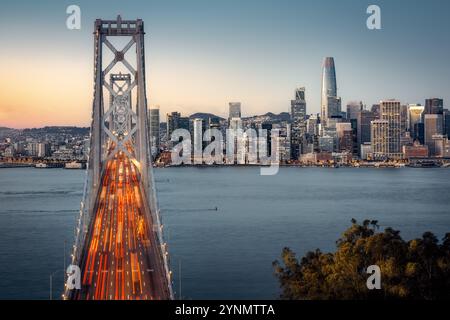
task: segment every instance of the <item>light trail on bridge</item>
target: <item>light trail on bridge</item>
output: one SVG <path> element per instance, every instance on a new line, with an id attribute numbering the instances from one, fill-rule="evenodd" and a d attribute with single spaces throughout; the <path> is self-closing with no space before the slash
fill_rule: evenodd
<path id="1" fill-rule="evenodd" d="M 153 222 L 148 219 L 149 215 L 145 214 L 146 207 L 144 203 L 145 199 L 141 190 L 138 169 L 124 152 L 118 152 L 112 159 L 107 162 L 97 200 L 95 213 L 92 218 L 90 230 L 83 253 L 81 268 L 82 274 L 82 289 L 75 294 L 74 299 L 112 300 L 169 299 L 169 292 L 160 279 L 164 279 L 164 271 L 158 261 L 158 245 L 156 239 L 156 234 L 153 230 Z"/>

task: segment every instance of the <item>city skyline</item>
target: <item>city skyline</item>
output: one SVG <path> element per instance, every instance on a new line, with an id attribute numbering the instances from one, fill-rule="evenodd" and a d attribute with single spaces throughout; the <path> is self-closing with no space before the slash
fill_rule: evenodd
<path id="1" fill-rule="evenodd" d="M 404 104 L 423 103 L 428 97 L 439 97 L 449 102 L 450 70 L 442 69 L 450 45 L 444 40 L 448 37 L 449 23 L 445 18 L 446 9 L 450 4 L 437 2 L 418 4 L 410 9 L 407 1 L 378 1 L 382 11 L 382 30 L 371 31 L 365 27 L 367 3 L 351 1 L 330 2 L 325 0 L 318 5 L 311 1 L 297 3 L 250 2 L 241 5 L 238 13 L 233 9 L 236 3 L 232 1 L 210 5 L 201 1 L 188 5 L 181 2 L 175 6 L 153 2 L 149 4 L 133 3 L 123 10 L 119 2 L 108 3 L 107 9 L 101 1 L 94 3 L 83 1 L 78 2 L 82 12 L 82 29 L 73 31 L 65 28 L 67 3 L 47 3 L 5 4 L 4 9 L 10 13 L 0 21 L 2 32 L 3 47 L 0 64 L 6 75 L 0 81 L 4 93 L 0 102 L 0 126 L 19 128 L 53 125 L 67 125 L 88 126 L 90 121 L 91 89 L 92 27 L 94 19 L 100 16 L 116 17 L 119 12 L 124 18 L 139 16 L 145 20 L 148 34 L 147 44 L 149 106 L 160 105 L 161 115 L 177 110 L 184 114 L 199 112 L 210 112 L 226 118 L 228 102 L 236 101 L 242 102 L 243 116 L 256 114 L 289 112 L 292 93 L 297 87 L 306 87 L 308 114 L 320 113 L 321 85 L 321 64 L 325 56 L 335 57 L 337 79 L 343 110 L 348 101 L 360 100 L 369 107 L 380 100 L 395 98 Z M 26 42 L 18 40 L 25 30 L 33 39 Z M 442 50 L 428 50 L 438 42 Z M 20 17 L 21 24 L 14 23 Z"/>

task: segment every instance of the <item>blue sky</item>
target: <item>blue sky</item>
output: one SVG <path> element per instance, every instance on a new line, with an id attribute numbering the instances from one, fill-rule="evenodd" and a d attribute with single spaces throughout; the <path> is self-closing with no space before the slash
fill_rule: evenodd
<path id="1" fill-rule="evenodd" d="M 320 96 L 321 63 L 325 56 L 334 56 L 336 65 L 338 92 L 344 103 L 351 100 L 361 100 L 369 106 L 383 98 L 396 98 L 405 103 L 424 103 L 425 97 L 444 97 L 444 103 L 450 102 L 450 18 L 450 2 L 445 0 L 425 1 L 405 1 L 401 0 L 379 1 L 350 0 L 332 1 L 319 0 L 297 1 L 202 1 L 18 1 L 3 3 L 0 15 L 1 67 L 4 75 L 14 74 L 14 62 L 27 60 L 51 73 L 51 62 L 57 60 L 67 79 L 62 82 L 60 73 L 54 83 L 60 87 L 66 85 L 77 90 L 78 101 L 61 101 L 73 119 L 77 107 L 80 111 L 74 124 L 88 123 L 92 96 L 93 22 L 96 18 L 112 19 L 120 13 L 124 19 L 142 18 L 145 22 L 146 33 L 146 56 L 149 104 L 160 104 L 162 113 L 178 110 L 187 113 L 200 111 L 226 115 L 228 101 L 242 101 L 243 115 L 288 111 L 295 87 L 305 86 L 309 113 L 319 112 Z M 70 31 L 65 28 L 66 8 L 70 3 L 80 5 L 82 14 L 82 30 Z M 379 4 L 382 15 L 382 30 L 371 31 L 366 28 L 366 10 L 369 4 Z M 32 107 L 41 108 L 46 102 L 45 95 Z M 17 109 L 0 101 L 0 109 Z M 63 118 L 55 122 L 65 123 L 71 120 Z"/>

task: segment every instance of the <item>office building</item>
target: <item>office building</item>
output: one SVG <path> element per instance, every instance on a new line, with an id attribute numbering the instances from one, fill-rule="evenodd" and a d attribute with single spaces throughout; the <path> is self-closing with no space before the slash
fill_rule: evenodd
<path id="1" fill-rule="evenodd" d="M 357 143 L 358 149 L 360 152 L 360 146 L 365 143 L 370 143 L 371 141 L 371 123 L 372 121 L 377 119 L 376 114 L 371 111 L 363 110 L 357 113 L 357 128 L 356 132 L 357 136 Z"/>
<path id="2" fill-rule="evenodd" d="M 443 115 L 444 123 L 444 133 L 450 140 L 450 112 L 449 110 L 445 110 Z"/>
<path id="3" fill-rule="evenodd" d="M 350 122 L 342 122 L 336 124 L 336 128 L 338 149 L 339 152 L 344 152 L 353 153 L 353 130 Z"/>
<path id="4" fill-rule="evenodd" d="M 419 104 L 410 104 L 408 107 L 408 114 L 409 122 L 408 129 L 409 127 L 410 134 L 413 139 L 417 139 L 418 135 L 418 134 L 415 129 L 416 124 L 424 122 L 423 121 L 423 116 L 425 108 L 425 107 Z"/>
<path id="5" fill-rule="evenodd" d="M 361 102 L 352 101 L 348 103 L 347 106 L 346 118 L 349 120 L 353 119 L 357 119 L 357 114 L 363 110 L 363 103 Z"/>
<path id="6" fill-rule="evenodd" d="M 443 114 L 443 99 L 437 98 L 431 98 L 425 100 L 425 114 Z"/>
<path id="7" fill-rule="evenodd" d="M 334 151 L 335 147 L 335 137 L 333 136 L 327 135 L 323 135 L 318 138 L 319 146 L 321 152 L 327 152 L 331 153 Z"/>
<path id="8" fill-rule="evenodd" d="M 387 136 L 388 138 L 388 154 L 395 155 L 401 153 L 400 137 L 401 135 L 401 106 L 399 101 L 395 100 L 386 100 L 380 102 L 380 119 L 388 121 L 388 129 L 389 131 Z"/>
<path id="9" fill-rule="evenodd" d="M 153 158 L 159 154 L 160 146 L 160 121 L 159 106 L 155 106 L 154 108 L 150 108 L 149 111 L 149 128 L 151 152 Z"/>
<path id="10" fill-rule="evenodd" d="M 194 163 L 202 163 L 203 145 L 203 120 L 199 118 L 197 118 L 192 120 L 192 125 L 193 129 L 192 136 L 192 144 L 194 160 Z"/>
<path id="11" fill-rule="evenodd" d="M 450 143 L 446 135 L 438 134 L 432 137 L 434 144 L 434 157 L 438 157 L 443 158 L 441 157 L 449 158 L 450 156 Z"/>
<path id="12" fill-rule="evenodd" d="M 413 140 L 415 140 L 419 141 L 421 145 L 425 144 L 425 132 L 424 127 L 425 129 L 424 123 L 415 123 L 414 126 L 415 137 L 413 137 Z"/>
<path id="13" fill-rule="evenodd" d="M 376 159 L 383 159 L 388 157 L 390 152 L 389 145 L 389 120 L 372 120 L 371 123 L 371 143 L 373 158 Z"/>
<path id="14" fill-rule="evenodd" d="M 45 157 L 50 156 L 50 144 L 46 143 L 39 143 L 37 146 L 37 156 L 42 158 Z"/>
<path id="15" fill-rule="evenodd" d="M 441 114 L 425 114 L 424 119 L 424 142 L 428 147 L 430 156 L 436 156 L 435 143 L 433 140 L 434 135 L 443 135 L 443 118 Z"/>
<path id="16" fill-rule="evenodd" d="M 266 153 L 269 157 L 270 155 L 271 157 L 272 153 L 271 145 L 272 147 L 271 138 L 272 124 L 270 123 L 262 123 L 261 128 L 265 134 L 264 138 L 266 139 Z M 264 137 L 259 137 L 262 138 Z"/>
<path id="17" fill-rule="evenodd" d="M 291 151 L 293 159 L 297 159 L 302 151 L 302 142 L 306 133 L 306 111 L 305 88 L 303 87 L 295 89 L 295 100 L 291 100 L 291 114 L 290 112 L 291 120 Z"/>

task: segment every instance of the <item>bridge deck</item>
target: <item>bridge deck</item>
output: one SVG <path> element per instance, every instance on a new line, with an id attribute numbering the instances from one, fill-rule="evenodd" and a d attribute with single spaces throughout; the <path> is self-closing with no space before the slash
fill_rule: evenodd
<path id="1" fill-rule="evenodd" d="M 142 191 L 138 170 L 123 152 L 119 152 L 114 158 L 108 161 L 97 198 L 95 213 L 92 218 L 81 258 L 82 284 L 82 289 L 73 296 L 77 299 L 169 299 L 169 294 L 165 280 L 164 266 L 161 262 L 160 249 L 156 237 L 151 219 L 151 215 L 146 213 L 148 206 L 144 204 L 145 198 Z"/>

